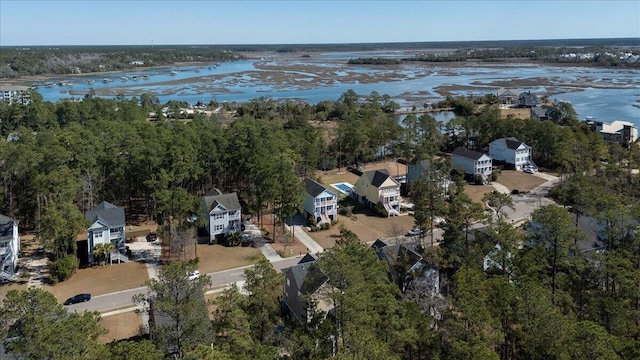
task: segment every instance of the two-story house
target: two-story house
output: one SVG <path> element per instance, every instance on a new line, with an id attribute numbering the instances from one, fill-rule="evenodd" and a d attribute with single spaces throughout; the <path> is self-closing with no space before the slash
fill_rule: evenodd
<path id="1" fill-rule="evenodd" d="M 518 101 L 518 106 L 521 107 L 527 107 L 529 108 L 541 105 L 541 100 L 539 96 L 528 91 L 523 93 L 519 94 Z"/>
<path id="2" fill-rule="evenodd" d="M 20 240 L 18 230 L 18 221 L 3 215 L 0 215 L 0 282 L 5 281 L 11 281 L 15 278 L 17 267 L 17 263 L 20 250 Z"/>
<path id="3" fill-rule="evenodd" d="M 489 156 L 494 160 L 503 162 L 508 166 L 517 170 L 521 170 L 528 165 L 534 165 L 531 159 L 532 151 L 531 147 L 513 137 L 508 138 L 502 138 L 495 140 L 489 144 Z"/>
<path id="4" fill-rule="evenodd" d="M 518 90 L 514 89 L 501 89 L 497 91 L 497 95 L 498 101 L 499 103 L 509 105 L 515 104 L 519 101 L 518 100 L 520 93 Z"/>
<path id="5" fill-rule="evenodd" d="M 618 120 L 611 123 L 603 122 L 590 118 L 585 121 L 591 128 L 594 131 L 601 134 L 604 141 L 609 142 L 615 142 L 625 146 L 635 142 L 638 138 L 638 129 L 632 122 Z"/>
<path id="6" fill-rule="evenodd" d="M 381 204 L 387 212 L 389 216 L 395 215 L 399 215 L 400 207 L 400 183 L 394 179 L 389 175 L 388 170 L 375 170 L 364 172 L 355 184 L 355 192 L 357 200 L 364 204 L 368 204 L 372 207 L 377 204 Z"/>
<path id="7" fill-rule="evenodd" d="M 111 204 L 105 200 L 85 214 L 85 219 L 89 220 L 91 223 L 87 230 L 88 234 L 88 242 L 87 246 L 88 252 L 88 258 L 90 262 L 94 261 L 92 252 L 97 244 L 111 242 L 115 247 L 115 253 L 124 253 L 126 248 L 125 243 L 125 215 L 124 208 Z"/>
<path id="8" fill-rule="evenodd" d="M 228 236 L 233 233 L 241 231 L 242 220 L 241 213 L 241 206 L 236 193 L 231 193 L 223 194 L 219 189 L 213 189 L 204 195 L 204 213 L 207 223 L 206 228 L 210 235 L 209 242 L 211 244 L 217 243 L 217 239 Z"/>
<path id="9" fill-rule="evenodd" d="M 303 203 L 303 207 L 308 216 L 312 219 L 315 225 L 319 226 L 325 223 L 330 223 L 337 220 L 337 194 L 334 192 L 329 190 L 315 180 L 308 178 L 304 178 L 305 192 L 305 197 Z"/>
<path id="10" fill-rule="evenodd" d="M 431 172 L 431 161 L 427 159 L 423 160 L 416 161 L 407 165 L 407 192 L 410 193 L 412 187 L 419 179 L 431 176 L 435 173 Z M 449 187 L 451 183 L 450 178 L 439 176 L 441 177 L 434 178 L 432 177 L 430 180 L 439 182 L 443 188 L 445 194 L 448 193 Z"/>
<path id="11" fill-rule="evenodd" d="M 475 174 L 481 174 L 486 181 L 487 177 L 491 175 L 492 171 L 492 159 L 486 154 L 472 150 L 467 149 L 463 147 L 458 147 L 453 152 L 451 158 L 453 169 L 461 171 L 468 175 L 475 176 Z"/>
<path id="12" fill-rule="evenodd" d="M 312 254 L 307 254 L 295 265 L 283 270 L 285 278 L 284 303 L 288 311 L 288 316 L 302 324 L 310 324 L 314 318 L 319 317 L 321 321 L 335 306 L 328 295 L 334 289 L 329 283 L 329 279 L 316 264 L 317 259 Z"/>

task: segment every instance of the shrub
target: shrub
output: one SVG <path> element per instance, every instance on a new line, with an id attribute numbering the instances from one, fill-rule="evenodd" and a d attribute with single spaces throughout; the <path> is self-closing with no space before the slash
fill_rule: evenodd
<path id="1" fill-rule="evenodd" d="M 327 230 L 330 229 L 331 225 L 332 224 L 327 223 L 323 223 L 321 226 L 322 231 L 323 230 Z"/>
<path id="2" fill-rule="evenodd" d="M 51 269 L 51 274 L 52 280 L 63 281 L 69 278 L 75 272 L 78 267 L 79 263 L 78 259 L 74 256 L 68 255 L 61 258 L 52 264 Z"/>

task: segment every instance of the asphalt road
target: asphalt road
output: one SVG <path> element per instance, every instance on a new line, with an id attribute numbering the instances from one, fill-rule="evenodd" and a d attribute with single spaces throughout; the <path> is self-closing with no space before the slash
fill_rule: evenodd
<path id="1" fill-rule="evenodd" d="M 81 312 L 85 310 L 92 311 L 105 312 L 110 310 L 131 307 L 135 306 L 132 300 L 134 295 L 147 293 L 148 287 L 138 287 L 140 288 L 131 289 L 92 297 L 91 301 L 67 306 L 69 311 L 74 311 Z M 243 266 L 245 267 L 236 268 L 208 274 L 211 280 L 211 287 L 216 288 L 232 284 L 244 280 L 244 271 L 252 266 Z M 272 262 L 273 267 L 279 271 L 296 264 L 303 256 L 297 256 Z"/>

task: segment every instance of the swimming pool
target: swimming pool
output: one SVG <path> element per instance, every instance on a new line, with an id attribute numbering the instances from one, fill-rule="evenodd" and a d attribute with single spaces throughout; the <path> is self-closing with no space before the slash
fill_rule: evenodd
<path id="1" fill-rule="evenodd" d="M 339 183 L 331 184 L 331 186 L 335 188 L 342 193 L 346 195 L 350 195 L 351 192 L 354 187 L 352 184 L 345 182 L 341 182 L 343 183 Z"/>

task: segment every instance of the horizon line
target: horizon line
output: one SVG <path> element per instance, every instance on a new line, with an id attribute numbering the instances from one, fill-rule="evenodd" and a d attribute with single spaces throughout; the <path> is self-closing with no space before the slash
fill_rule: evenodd
<path id="1" fill-rule="evenodd" d="M 512 42 L 536 42 L 567 41 L 571 42 L 580 41 L 628 40 L 636 40 L 640 41 L 640 37 L 603 37 L 601 38 L 557 38 L 535 39 L 504 39 L 500 40 L 496 39 L 490 40 L 441 40 L 419 41 L 393 41 L 371 42 L 329 42 L 307 43 L 228 43 L 224 44 L 188 43 L 181 44 L 159 43 L 152 42 L 148 44 L 52 44 L 42 45 L 24 44 L 0 45 L 0 48 L 21 47 L 95 47 L 118 46 L 126 47 L 127 46 L 143 47 L 168 46 L 313 46 L 348 45 L 373 45 L 396 44 L 445 44 L 449 43 L 453 44 L 468 43 L 490 43 L 501 42 L 505 43 Z M 639 42 L 636 46 L 640 46 Z"/>

